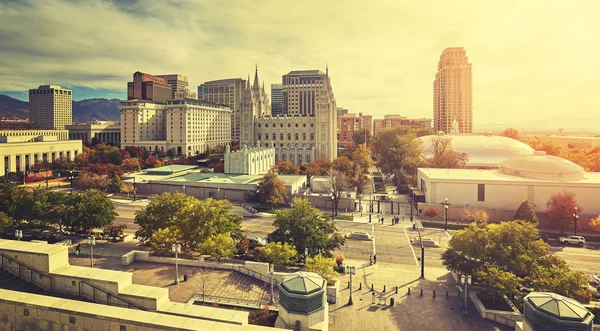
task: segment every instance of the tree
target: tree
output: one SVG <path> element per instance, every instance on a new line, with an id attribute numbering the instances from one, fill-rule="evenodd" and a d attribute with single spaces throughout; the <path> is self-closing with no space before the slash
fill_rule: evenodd
<path id="1" fill-rule="evenodd" d="M 377 166 L 387 175 L 394 175 L 397 185 L 402 185 L 402 178 L 405 173 L 414 174 L 421 158 L 421 152 L 420 145 L 413 130 L 407 127 L 401 126 L 394 126 L 396 127 L 385 128 L 378 131 L 373 143 L 374 149 L 377 156 Z"/>
<path id="2" fill-rule="evenodd" d="M 334 207 L 334 215 L 331 217 L 338 215 L 338 211 L 339 203 L 342 199 L 348 196 L 348 190 L 352 187 L 351 183 L 347 177 L 344 173 L 338 170 L 334 169 L 330 169 L 328 172 L 328 181 L 333 199 Z"/>
<path id="3" fill-rule="evenodd" d="M 213 171 L 215 173 L 224 173 L 224 165 L 222 161 L 220 161 L 214 166 Z"/>
<path id="4" fill-rule="evenodd" d="M 365 136 L 366 138 L 366 145 L 370 145 L 372 140 L 371 132 L 372 131 L 366 128 L 364 128 L 354 132 L 353 137 L 353 142 L 354 146 L 358 147 L 359 146 L 365 144 Z"/>
<path id="5" fill-rule="evenodd" d="M 547 203 L 547 208 L 546 212 L 549 218 L 550 224 L 561 229 L 561 234 L 564 234 L 564 227 L 574 225 L 574 219 L 573 215 L 576 207 L 579 214 L 584 210 L 576 203 L 575 198 L 576 194 L 565 191 L 560 191 L 551 195 L 550 199 Z"/>
<path id="6" fill-rule="evenodd" d="M 203 302 L 204 302 L 205 296 L 207 289 L 208 282 L 212 273 L 212 268 L 204 266 L 196 268 L 192 271 L 192 277 L 191 279 L 196 290 L 196 291 L 201 293 Z"/>
<path id="7" fill-rule="evenodd" d="M 123 182 L 123 184 L 121 187 L 120 192 L 123 193 L 127 193 L 128 198 L 130 196 L 128 195 L 134 191 L 134 188 L 133 183 L 129 182 Z"/>
<path id="8" fill-rule="evenodd" d="M 107 174 L 99 175 L 92 172 L 84 171 L 78 176 L 73 180 L 73 186 L 78 189 L 82 190 L 91 189 L 98 189 L 96 190 L 106 191 L 109 187 L 111 183 L 111 180 Z"/>
<path id="9" fill-rule="evenodd" d="M 426 209 L 425 209 L 423 213 L 424 216 L 427 217 L 436 218 L 440 216 L 441 214 L 440 208 L 430 207 Z"/>
<path id="10" fill-rule="evenodd" d="M 530 222 L 537 224 L 539 223 L 535 212 L 532 207 L 526 199 L 518 208 L 513 219 L 514 220 L 522 220 Z"/>
<path id="11" fill-rule="evenodd" d="M 433 128 L 428 127 L 430 128 L 423 128 L 417 129 L 416 136 L 419 137 L 431 135 L 437 134 L 436 133 L 433 129 Z"/>
<path id="12" fill-rule="evenodd" d="M 367 149 L 366 145 L 362 144 L 357 146 L 353 152 L 352 156 L 353 174 L 352 179 L 356 187 L 359 194 L 362 194 L 364 188 L 369 182 L 369 168 L 373 165 L 373 161 L 370 154 L 372 153 Z"/>
<path id="13" fill-rule="evenodd" d="M 275 166 L 277 169 L 278 174 L 287 175 L 294 175 L 299 174 L 300 169 L 290 161 L 285 161 L 281 162 L 280 160 Z"/>
<path id="14" fill-rule="evenodd" d="M 544 151 L 549 155 L 559 156 L 561 153 L 561 148 L 555 144 L 555 143 L 549 140 L 545 140 L 537 138 L 533 138 L 535 139 L 530 140 L 528 144 L 535 150 L 538 151 Z"/>
<path id="15" fill-rule="evenodd" d="M 117 176 L 113 177 L 109 186 L 109 190 L 112 192 L 116 193 L 120 193 L 123 185 L 123 182 L 120 176 Z"/>
<path id="16" fill-rule="evenodd" d="M 69 223 L 72 227 L 88 230 L 98 228 L 102 228 L 108 225 L 111 225 L 115 218 L 118 214 L 114 210 L 114 206 L 108 197 L 98 190 L 92 189 L 71 195 L 68 202 L 70 207 L 67 216 Z"/>
<path id="17" fill-rule="evenodd" d="M 576 147 L 568 149 L 561 154 L 561 158 L 562 157 L 575 163 L 579 165 L 584 168 L 588 172 L 600 172 L 600 147 L 588 148 L 578 148 Z"/>
<path id="18" fill-rule="evenodd" d="M 590 228 L 591 228 L 595 231 L 600 232 L 600 214 L 599 216 L 595 218 L 590 220 L 589 224 Z"/>
<path id="19" fill-rule="evenodd" d="M 533 265 L 530 277 L 526 278 L 524 284 L 528 287 L 532 288 L 537 291 L 543 291 L 552 292 L 569 297 L 584 301 L 589 298 L 589 293 L 585 287 L 587 287 L 588 281 L 587 277 L 581 272 L 572 270 L 566 262 L 558 256 L 554 255 L 547 255 L 540 258 L 535 265 Z"/>
<path id="20" fill-rule="evenodd" d="M 521 139 L 522 139 L 520 134 L 519 131 L 513 128 L 507 128 L 502 132 L 502 136 L 511 138 L 517 140 L 521 141 Z"/>
<path id="21" fill-rule="evenodd" d="M 269 171 L 261 180 L 258 184 L 258 194 L 261 202 L 266 203 L 271 207 L 276 206 L 282 205 L 286 202 L 288 198 L 288 194 L 287 189 L 284 183 L 277 176 L 273 171 Z"/>
<path id="22" fill-rule="evenodd" d="M 232 239 L 229 233 L 221 233 L 207 239 L 204 243 L 200 244 L 200 251 L 205 254 L 207 254 L 219 261 L 226 259 L 232 258 L 234 254 L 235 247 L 235 243 Z"/>
<path id="23" fill-rule="evenodd" d="M 431 136 L 431 146 L 429 152 L 433 155 L 427 162 L 427 166 L 431 168 L 464 168 L 469 159 L 467 153 L 455 152 L 452 148 L 452 138 L 448 136 Z"/>
<path id="24" fill-rule="evenodd" d="M 4 212 L 0 212 L 0 233 L 4 233 L 4 229 L 10 225 L 11 221 L 10 217 Z"/>
<path id="25" fill-rule="evenodd" d="M 326 280 L 328 285 L 333 285 L 337 277 L 340 275 L 335 271 L 336 263 L 334 259 L 330 257 L 325 257 L 319 254 L 314 257 L 307 258 L 306 267 L 306 271 L 315 273 L 319 274 L 322 278 Z"/>
<path id="26" fill-rule="evenodd" d="M 560 293 L 574 293 L 586 283 L 580 283 L 576 275 L 571 278 L 571 271 L 560 257 L 554 256 L 548 256 L 548 245 L 538 238 L 538 232 L 537 225 L 530 222 L 517 220 L 511 222 L 471 224 L 469 228 L 457 231 L 448 244 L 448 248 L 442 255 L 443 264 L 449 269 L 461 274 L 474 274 L 479 284 L 498 290 L 499 294 L 514 293 L 517 289 L 516 285 L 521 283 L 532 284 L 536 290 Z M 554 267 L 561 267 L 570 281 L 554 283 L 546 279 L 562 277 L 555 271 Z M 550 278 L 550 274 L 556 274 Z"/>
<path id="27" fill-rule="evenodd" d="M 311 176 L 322 176 L 326 174 L 327 172 L 331 167 L 331 162 L 325 158 L 318 158 L 307 168 L 306 173 L 306 175 Z"/>
<path id="28" fill-rule="evenodd" d="M 463 220 L 466 220 L 475 222 L 479 223 L 488 221 L 488 216 L 487 212 L 483 209 L 468 206 L 464 208 L 463 208 L 462 212 L 463 216 Z"/>
<path id="29" fill-rule="evenodd" d="M 134 223 L 138 225 L 140 229 L 136 231 L 135 238 L 140 240 L 143 244 L 150 241 L 154 233 L 160 229 L 168 228 L 169 226 L 174 225 L 173 219 L 181 210 L 190 208 L 194 204 L 196 199 L 194 197 L 185 195 L 181 193 L 164 193 L 160 195 L 155 195 L 150 198 L 147 206 L 140 210 L 136 211 Z"/>
<path id="30" fill-rule="evenodd" d="M 128 158 L 124 159 L 121 166 L 125 172 L 137 172 L 141 170 L 140 160 L 137 158 Z"/>
<path id="31" fill-rule="evenodd" d="M 337 158 L 332 162 L 332 169 L 337 170 L 349 177 L 352 175 L 353 165 L 349 158 L 345 156 L 341 156 Z"/>
<path id="32" fill-rule="evenodd" d="M 182 242 L 181 233 L 177 227 L 170 227 L 166 228 L 161 228 L 154 232 L 153 233 L 150 241 L 151 245 L 155 252 L 163 254 L 170 252 L 172 248 L 172 244 Z"/>
<path id="33" fill-rule="evenodd" d="M 282 210 L 278 213 L 273 225 L 277 229 L 269 235 L 269 241 L 272 241 L 291 244 L 295 247 L 298 254 L 304 254 L 306 248 L 308 251 L 308 256 L 314 256 L 318 254 L 322 254 L 326 256 L 330 256 L 332 250 L 339 248 L 344 244 L 345 240 L 337 231 L 337 229 L 333 221 L 323 216 L 321 212 L 312 206 L 308 200 L 299 198 L 293 198 L 290 209 Z"/>
<path id="34" fill-rule="evenodd" d="M 294 246 L 287 243 L 274 242 L 270 242 L 267 246 L 257 248 L 258 253 L 263 256 L 267 262 L 276 266 L 287 265 L 291 265 L 295 263 L 297 258 L 297 254 L 296 250 Z"/>

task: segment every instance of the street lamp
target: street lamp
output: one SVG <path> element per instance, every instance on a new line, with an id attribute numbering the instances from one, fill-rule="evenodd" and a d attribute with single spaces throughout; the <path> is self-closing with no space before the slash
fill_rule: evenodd
<path id="1" fill-rule="evenodd" d="M 465 288 L 464 294 L 465 298 L 464 309 L 467 310 L 468 296 L 468 285 L 471 285 L 472 280 L 471 275 L 463 275 L 465 274 L 461 275 L 461 283 L 464 284 Z"/>
<path id="2" fill-rule="evenodd" d="M 355 273 L 356 269 L 355 266 L 346 266 L 346 273 L 349 273 L 350 277 L 350 281 L 349 285 L 350 293 L 348 304 L 349 305 L 353 305 L 352 292 L 352 277 Z"/>
<path id="3" fill-rule="evenodd" d="M 331 201 L 332 203 L 331 208 L 332 214 L 331 212 L 332 216 L 332 220 L 334 220 L 334 208 L 335 200 L 332 192 Z"/>
<path id="4" fill-rule="evenodd" d="M 136 199 L 136 179 L 137 178 L 133 177 L 133 200 L 135 203 Z"/>
<path id="5" fill-rule="evenodd" d="M 270 280 L 270 299 L 269 303 L 272 305 L 274 304 L 274 300 L 273 293 L 274 292 L 273 287 L 273 282 L 274 266 L 273 264 L 269 264 Z"/>
<path id="6" fill-rule="evenodd" d="M 96 244 L 95 237 L 96 236 L 92 235 L 87 238 L 88 244 L 90 247 L 90 258 L 91 268 L 93 268 L 93 248 L 95 245 Z"/>
<path id="7" fill-rule="evenodd" d="M 445 230 L 448 230 L 448 208 L 449 204 L 448 202 L 448 198 L 445 198 L 445 202 L 441 204 L 444 205 L 445 211 L 445 217 L 444 215 L 445 221 Z"/>
<path id="8" fill-rule="evenodd" d="M 183 194 L 186 195 L 186 187 L 187 186 L 183 185 Z"/>
<path id="9" fill-rule="evenodd" d="M 70 173 L 69 177 L 70 185 L 71 195 L 73 192 L 73 170 L 71 170 Z"/>
<path id="10" fill-rule="evenodd" d="M 577 235 L 577 225 L 579 216 L 577 212 L 578 208 L 576 206 L 574 209 L 573 219 L 574 217 L 574 235 Z"/>
<path id="11" fill-rule="evenodd" d="M 58 186 L 60 189 L 60 171 L 58 174 Z"/>
<path id="12" fill-rule="evenodd" d="M 178 271 L 178 253 L 181 253 L 181 245 L 179 244 L 172 244 L 172 252 L 176 253 L 175 254 L 176 262 L 176 275 L 175 284 L 179 284 Z"/>
<path id="13" fill-rule="evenodd" d="M 15 236 L 19 242 L 21 240 L 23 236 L 22 231 L 23 230 L 15 230 Z"/>

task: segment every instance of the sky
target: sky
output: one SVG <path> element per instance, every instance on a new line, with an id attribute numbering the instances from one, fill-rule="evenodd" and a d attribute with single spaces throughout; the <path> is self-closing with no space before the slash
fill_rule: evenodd
<path id="1" fill-rule="evenodd" d="M 568 117 L 596 118 L 600 111 L 600 45 L 598 41 L 600 0 L 553 1 L 521 0 L 490 1 L 394 0 L 359 1 L 307 0 L 299 1 L 277 0 L 118 0 L 109 1 L 75 0 L 0 0 L 0 93 L 27 100 L 27 90 L 45 84 L 56 84 L 73 89 L 74 100 L 96 97 L 126 98 L 126 85 L 135 71 L 157 74 L 179 73 L 189 76 L 192 91 L 204 81 L 253 76 L 255 65 L 266 87 L 281 82 L 281 76 L 292 70 L 317 69 L 324 71 L 327 63 L 338 106 L 379 118 L 387 114 L 431 118 L 433 106 L 433 82 L 440 54 L 447 47 L 464 47 L 473 69 L 473 103 L 474 127 L 486 123 L 506 123 Z"/>

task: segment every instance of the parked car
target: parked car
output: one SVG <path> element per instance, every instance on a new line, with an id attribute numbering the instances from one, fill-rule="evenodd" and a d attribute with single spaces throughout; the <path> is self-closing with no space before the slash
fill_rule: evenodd
<path id="1" fill-rule="evenodd" d="M 258 247 L 263 247 L 267 245 L 267 243 L 266 239 L 254 236 L 250 237 L 248 237 L 249 245 L 249 249 L 254 249 Z"/>
<path id="2" fill-rule="evenodd" d="M 590 275 L 590 283 L 596 286 L 600 285 L 600 274 L 596 274 L 598 275 Z"/>
<path id="3" fill-rule="evenodd" d="M 366 232 L 365 232 L 354 231 L 350 233 L 345 235 L 346 238 L 351 239 L 362 240 L 366 240 L 371 241 L 372 239 L 371 235 Z"/>
<path id="4" fill-rule="evenodd" d="M 422 238 L 423 246 L 428 247 L 440 247 L 439 243 L 433 239 L 429 238 Z M 412 240 L 412 244 L 415 245 L 420 245 L 420 241 L 419 238 L 415 238 Z"/>
<path id="5" fill-rule="evenodd" d="M 539 239 L 541 239 L 545 242 L 548 242 L 548 234 L 544 233 L 539 233 Z"/>
<path id="6" fill-rule="evenodd" d="M 583 246 L 586 242 L 585 238 L 583 236 L 579 236 L 572 235 L 564 237 L 559 237 L 560 244 L 561 243 L 566 245 L 567 244 Z"/>

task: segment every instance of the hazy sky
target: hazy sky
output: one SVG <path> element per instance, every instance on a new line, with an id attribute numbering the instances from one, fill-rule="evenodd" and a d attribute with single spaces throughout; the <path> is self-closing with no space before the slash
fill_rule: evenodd
<path id="1" fill-rule="evenodd" d="M 75 100 L 92 97 L 124 97 L 127 83 L 135 71 L 157 74 L 178 73 L 189 75 L 191 89 L 208 80 L 252 76 L 256 63 L 266 87 L 281 81 L 281 76 L 291 70 L 324 69 L 327 62 L 338 105 L 351 111 L 369 113 L 377 117 L 392 113 L 413 117 L 432 117 L 432 86 L 439 56 L 445 47 L 460 46 L 465 48 L 473 69 L 473 106 L 475 129 L 479 123 L 522 121 L 565 116 L 592 117 L 600 113 L 600 18 L 600 0 L 430 1 L 224 0 L 97 1 L 89 0 L 0 0 L 0 90 L 27 100 L 26 93 L 18 93 L 45 83 L 53 83 L 73 88 Z"/>

